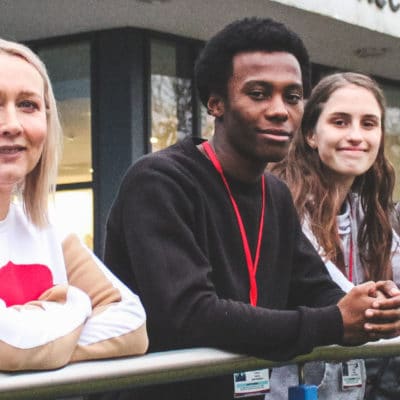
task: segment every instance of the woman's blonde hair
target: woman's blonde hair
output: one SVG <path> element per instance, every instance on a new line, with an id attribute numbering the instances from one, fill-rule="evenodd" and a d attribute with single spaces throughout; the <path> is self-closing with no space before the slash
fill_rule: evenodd
<path id="1" fill-rule="evenodd" d="M 48 206 L 49 194 L 53 194 L 55 191 L 58 163 L 61 150 L 62 131 L 56 103 L 50 80 L 45 65 L 35 53 L 27 47 L 21 44 L 14 42 L 0 39 L 0 54 L 5 54 L 22 58 L 36 69 L 43 79 L 44 87 L 44 98 L 46 110 L 47 129 L 47 133 L 41 156 L 38 163 L 34 168 L 16 188 L 17 194 L 21 197 L 26 214 L 33 224 L 39 227 L 45 227 L 48 223 Z"/>

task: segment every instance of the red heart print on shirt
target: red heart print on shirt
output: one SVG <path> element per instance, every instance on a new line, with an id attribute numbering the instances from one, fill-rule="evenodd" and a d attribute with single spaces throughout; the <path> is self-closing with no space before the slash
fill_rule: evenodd
<path id="1" fill-rule="evenodd" d="M 7 306 L 22 305 L 30 301 L 37 300 L 42 293 L 53 286 L 53 279 L 51 271 L 46 265 L 38 264 L 15 264 L 10 261 L 4 266 L 0 268 L 0 298 L 3 299 Z"/>

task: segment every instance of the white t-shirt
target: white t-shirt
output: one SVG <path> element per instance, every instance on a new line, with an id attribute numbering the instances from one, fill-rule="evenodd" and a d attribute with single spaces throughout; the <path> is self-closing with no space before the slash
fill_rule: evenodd
<path id="1" fill-rule="evenodd" d="M 146 316 L 139 298 L 115 277 L 85 245 L 75 235 L 61 236 L 52 225 L 45 228 L 38 228 L 31 223 L 19 204 L 11 204 L 7 217 L 0 222 L 0 354 L 0 370 L 14 370 L 58 367 L 68 362 L 82 359 L 111 357 L 142 352 L 132 346 L 132 340 L 140 327 L 143 332 L 140 339 L 147 348 L 147 336 L 144 329 Z M 14 360 L 8 360 L 8 353 Z"/>

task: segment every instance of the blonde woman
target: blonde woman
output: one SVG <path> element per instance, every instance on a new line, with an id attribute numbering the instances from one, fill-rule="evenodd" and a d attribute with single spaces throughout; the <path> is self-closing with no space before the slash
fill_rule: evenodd
<path id="1" fill-rule="evenodd" d="M 0 371 L 59 368 L 69 362 L 87 359 L 104 358 L 145 353 L 148 344 L 145 321 L 145 312 L 138 297 L 125 287 L 74 234 L 61 235 L 50 222 L 47 207 L 49 194 L 54 191 L 60 144 L 62 135 L 54 96 L 45 66 L 29 48 L 20 44 L 0 39 L 0 282 Z"/>

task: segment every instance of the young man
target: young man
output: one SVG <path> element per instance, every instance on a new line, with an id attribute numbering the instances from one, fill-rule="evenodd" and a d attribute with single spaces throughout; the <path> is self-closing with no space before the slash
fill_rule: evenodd
<path id="1" fill-rule="evenodd" d="M 314 347 L 336 343 L 357 344 L 373 339 L 396 335 L 399 329 L 397 312 L 390 310 L 378 310 L 375 295 L 382 285 L 370 282 L 359 286 L 346 295 L 330 279 L 321 260 L 303 234 L 288 189 L 281 181 L 264 172 L 268 163 L 279 161 L 286 155 L 289 144 L 299 127 L 303 112 L 303 97 L 310 92 L 309 61 L 306 49 L 299 37 L 281 24 L 269 19 L 250 18 L 234 22 L 213 37 L 205 47 L 196 65 L 195 74 L 201 100 L 215 119 L 215 133 L 208 145 L 198 139 L 188 138 L 169 148 L 142 158 L 127 173 L 109 216 L 105 256 L 106 264 L 140 295 L 148 316 L 148 329 L 151 351 L 200 346 L 211 346 L 277 360 L 289 359 L 299 354 L 310 352 Z M 195 387 L 194 381 L 188 385 L 189 392 L 182 396 L 177 387 L 170 394 L 175 398 L 232 399 L 235 387 L 231 377 Z M 397 298 L 382 300 L 384 308 L 394 308 L 400 304 Z M 385 324 L 373 324 L 378 314 L 392 321 Z M 156 398 L 169 398 L 161 392 Z"/>

